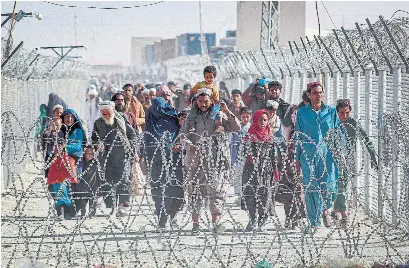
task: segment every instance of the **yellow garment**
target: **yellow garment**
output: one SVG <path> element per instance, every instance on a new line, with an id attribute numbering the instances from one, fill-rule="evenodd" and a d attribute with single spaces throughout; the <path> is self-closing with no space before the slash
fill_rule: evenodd
<path id="1" fill-rule="evenodd" d="M 215 103 L 218 103 L 219 101 L 219 90 L 215 84 L 213 82 L 211 85 L 207 85 L 203 80 L 202 82 L 198 82 L 192 89 L 191 91 L 195 94 L 197 94 L 198 90 L 201 88 L 208 88 L 212 90 L 212 95 L 211 97 Z"/>
<path id="2" fill-rule="evenodd" d="M 137 130 L 139 134 L 142 133 L 142 125 L 145 124 L 145 112 L 142 105 L 137 99 L 135 96 L 132 96 L 132 98 L 130 102 L 128 102 L 126 100 L 125 108 L 127 113 L 128 112 L 132 113 L 135 117 L 136 122 L 137 126 Z"/>

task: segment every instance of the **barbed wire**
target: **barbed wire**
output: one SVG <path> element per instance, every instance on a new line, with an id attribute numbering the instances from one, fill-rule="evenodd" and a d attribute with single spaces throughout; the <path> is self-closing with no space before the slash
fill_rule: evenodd
<path id="1" fill-rule="evenodd" d="M 3 77 L 22 80 L 39 79 L 66 79 L 70 78 L 75 79 L 87 79 L 88 77 L 87 73 L 90 67 L 90 65 L 80 61 L 74 60 L 62 59 L 54 68 L 54 66 L 60 59 L 56 57 L 46 56 L 41 55 L 34 51 L 29 52 L 24 49 L 20 48 L 12 58 L 7 63 L 2 69 L 2 73 Z"/>
<path id="2" fill-rule="evenodd" d="M 160 234 L 156 228 L 158 223 L 152 199 L 155 195 L 151 187 L 152 179 L 150 171 L 144 181 L 144 194 L 133 196 L 127 215 L 119 217 L 110 215 L 110 208 L 96 207 L 96 217 L 80 217 L 62 221 L 55 215 L 54 200 L 47 188 L 43 175 L 45 170 L 51 163 L 44 163 L 44 155 L 34 151 L 36 142 L 32 138 L 35 127 L 40 121 L 24 126 L 16 115 L 9 111 L 2 114 L 2 125 L 17 127 L 3 130 L 3 137 L 11 137 L 3 141 L 2 164 L 3 170 L 10 175 L 6 193 L 2 194 L 3 209 L 2 218 L 2 262 L 9 268 L 21 262 L 43 264 L 55 267 L 96 266 L 124 267 L 128 266 L 175 267 L 253 266 L 263 258 L 276 267 L 296 267 L 326 264 L 332 267 L 348 267 L 353 264 L 370 265 L 377 261 L 392 264 L 404 264 L 408 256 L 408 229 L 403 226 L 407 220 L 408 184 L 402 185 L 400 209 L 396 213 L 401 220 L 400 226 L 392 226 L 383 219 L 373 215 L 375 222 L 366 221 L 362 212 L 368 206 L 359 201 L 358 207 L 349 205 L 350 222 L 347 227 L 321 229 L 318 233 L 305 235 L 301 232 L 284 226 L 284 217 L 277 190 L 282 186 L 281 194 L 297 195 L 302 193 L 290 188 L 282 181 L 272 185 L 272 195 L 277 197 L 265 229 L 253 232 L 245 231 L 246 217 L 234 203 L 235 194 L 226 191 L 226 205 L 221 220 L 227 227 L 226 233 L 218 235 L 211 232 L 212 226 L 206 213 L 201 213 L 202 233 L 194 236 L 189 233 L 191 210 L 185 205 L 177 215 L 179 225 Z M 400 150 L 406 146 L 407 124 L 401 122 L 401 114 L 384 115 L 387 125 L 399 127 L 391 130 L 388 135 L 396 136 L 400 146 L 394 149 L 399 151 L 396 166 L 408 165 L 408 155 Z M 219 158 L 219 154 L 225 151 L 219 144 L 228 137 L 220 136 L 217 140 L 217 146 L 213 139 L 202 137 L 195 156 L 196 160 Z M 231 175 L 225 185 L 237 186 L 233 174 L 240 173 L 238 167 L 244 165 L 248 158 L 246 152 L 249 144 L 244 143 L 239 152 L 239 164 L 235 166 L 222 166 L 217 160 L 215 166 L 210 166 L 210 176 L 216 178 L 224 168 L 228 168 Z M 165 157 L 168 146 L 162 138 L 152 144 L 162 159 L 162 169 L 168 182 L 176 180 L 173 159 Z M 73 200 L 92 199 L 95 205 L 98 196 L 114 194 L 109 190 L 102 191 L 103 186 L 115 187 L 102 176 L 101 190 L 91 192 L 91 196 L 81 197 L 82 191 Z M 294 183 L 298 180 L 290 174 L 292 167 L 283 153 L 283 166 L 279 167 L 281 176 L 288 175 Z M 182 198 L 187 205 L 192 201 L 184 200 L 190 195 L 188 179 L 174 186 L 181 187 L 186 194 Z M 269 165 L 269 161 L 263 162 L 265 150 L 253 155 L 254 165 Z M 362 200 L 366 185 L 351 189 L 357 199 Z M 16 172 L 14 166 L 28 158 L 30 163 L 24 171 Z M 109 161 L 105 158 L 105 162 L 96 163 L 104 173 Z M 337 143 L 333 143 L 333 151 L 341 152 L 338 157 L 351 157 L 336 149 Z M 358 167 L 358 177 L 364 175 L 364 167 Z M 186 165 L 186 173 L 195 172 L 192 166 Z M 23 141 L 19 146 L 9 147 L 19 141 Z M 389 194 L 386 188 L 382 191 L 386 198 Z M 148 162 L 149 169 L 154 167 L 154 162 Z M 81 178 L 88 170 L 84 170 L 77 177 Z M 15 158 L 19 152 L 24 152 L 24 156 Z M 261 175 L 255 173 L 248 178 L 255 178 Z M 143 139 L 138 139 L 137 143 L 144 143 Z M 337 134 L 332 132 L 327 138 Z M 135 147 L 149 146 L 141 144 Z M 112 153 L 112 146 L 107 155 Z M 387 180 L 392 175 L 386 174 Z"/>

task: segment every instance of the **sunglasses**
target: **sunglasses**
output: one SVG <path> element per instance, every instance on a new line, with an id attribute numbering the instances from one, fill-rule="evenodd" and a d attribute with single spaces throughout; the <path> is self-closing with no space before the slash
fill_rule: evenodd
<path id="1" fill-rule="evenodd" d="M 340 99 L 338 100 L 337 101 L 337 106 L 343 107 L 347 107 L 351 105 L 349 104 L 351 104 L 349 99 Z"/>

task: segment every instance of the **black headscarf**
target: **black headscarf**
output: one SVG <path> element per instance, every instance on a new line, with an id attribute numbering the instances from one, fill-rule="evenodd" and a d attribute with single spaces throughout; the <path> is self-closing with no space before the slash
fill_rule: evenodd
<path id="1" fill-rule="evenodd" d="M 47 107 L 47 117 L 53 118 L 53 107 L 58 104 L 62 105 L 64 110 L 68 108 L 68 106 L 64 100 L 60 98 L 57 94 L 53 93 L 50 93 Z"/>

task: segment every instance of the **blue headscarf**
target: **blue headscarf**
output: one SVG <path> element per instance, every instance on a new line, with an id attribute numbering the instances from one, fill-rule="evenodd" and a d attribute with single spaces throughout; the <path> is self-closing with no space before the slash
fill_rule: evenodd
<path id="1" fill-rule="evenodd" d="M 68 136 L 70 136 L 73 132 L 75 129 L 79 128 L 83 131 L 84 135 L 84 139 L 86 139 L 85 131 L 83 127 L 82 123 L 79 116 L 78 115 L 73 109 L 70 108 L 66 109 L 65 109 L 61 115 L 61 118 L 64 123 L 64 116 L 69 114 L 73 115 L 74 119 L 74 124 L 70 127 L 69 128 L 69 132 Z M 67 127 L 63 124 L 62 128 L 61 129 L 64 134 L 65 137 L 67 129 Z M 85 140 L 84 142 L 86 142 Z"/>

